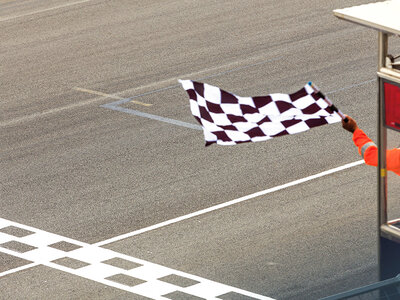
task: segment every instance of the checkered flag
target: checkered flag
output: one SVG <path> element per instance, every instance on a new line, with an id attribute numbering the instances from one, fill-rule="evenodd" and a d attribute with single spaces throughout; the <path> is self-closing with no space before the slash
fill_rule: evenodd
<path id="1" fill-rule="evenodd" d="M 292 94 L 284 94 L 276 93 L 265 96 L 249 97 L 243 97 L 235 95 L 208 84 L 187 80 L 178 80 L 189 95 L 191 112 L 202 126 L 207 146 L 213 143 L 224 145 L 233 145 L 246 142 L 255 142 L 264 141 L 279 136 L 299 133 L 318 126 L 335 123 L 341 121 L 341 112 L 311 83 L 306 84 L 303 88 Z"/>

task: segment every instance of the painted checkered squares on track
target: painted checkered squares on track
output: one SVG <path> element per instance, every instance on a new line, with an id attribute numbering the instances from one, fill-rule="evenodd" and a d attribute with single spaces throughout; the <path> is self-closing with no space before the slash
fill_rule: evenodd
<path id="1" fill-rule="evenodd" d="M 30 227 L 25 225 L 19 224 L 0 218 L 0 251 L 32 262 L 36 264 L 40 264 L 121 289 L 139 295 L 154 299 L 229 299 L 229 295 L 240 295 L 244 299 L 272 299 L 242 290 L 169 268 L 122 254 L 97 246 L 92 245 Z"/>

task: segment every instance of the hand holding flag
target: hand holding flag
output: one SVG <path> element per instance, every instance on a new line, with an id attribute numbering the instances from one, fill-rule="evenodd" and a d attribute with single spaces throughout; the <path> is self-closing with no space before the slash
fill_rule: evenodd
<path id="1" fill-rule="evenodd" d="M 354 133 L 354 131 L 358 129 L 358 126 L 355 120 L 349 116 L 347 116 L 346 114 L 345 119 L 342 120 L 342 127 L 346 130 L 352 133 Z M 345 121 L 347 118 L 347 122 Z"/>

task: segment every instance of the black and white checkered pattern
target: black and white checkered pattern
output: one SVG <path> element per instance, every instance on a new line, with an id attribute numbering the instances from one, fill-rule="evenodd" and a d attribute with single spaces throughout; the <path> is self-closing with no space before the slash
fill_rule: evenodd
<path id="1" fill-rule="evenodd" d="M 274 137 L 302 132 L 318 126 L 335 123 L 341 121 L 341 117 L 329 107 L 327 103 L 322 97 L 321 93 L 317 92 L 308 84 L 298 91 L 292 94 L 284 94 L 276 93 L 265 96 L 249 97 L 243 97 L 235 95 L 208 84 L 187 80 L 178 80 L 189 95 L 191 112 L 200 124 L 202 125 L 207 146 L 213 143 L 224 145 L 233 145 L 246 142 L 256 142 L 268 140 Z"/>

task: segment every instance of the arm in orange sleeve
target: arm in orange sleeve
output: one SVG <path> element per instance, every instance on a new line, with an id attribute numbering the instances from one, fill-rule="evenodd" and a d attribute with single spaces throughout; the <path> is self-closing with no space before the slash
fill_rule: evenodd
<path id="1" fill-rule="evenodd" d="M 357 146 L 359 153 L 364 159 L 366 164 L 369 165 L 373 166 L 377 166 L 378 155 L 378 151 L 377 147 L 367 135 L 360 129 L 356 129 L 353 134 L 353 141 L 356 146 Z"/>
<path id="2" fill-rule="evenodd" d="M 400 149 L 398 148 L 393 148 L 395 149 L 387 150 L 387 156 L 386 161 L 387 159 L 387 168 L 389 171 L 393 171 L 397 174 L 400 175 Z"/>
<path id="3" fill-rule="evenodd" d="M 378 156 L 378 149 L 376 145 L 372 141 L 361 129 L 356 129 L 353 134 L 353 140 L 356 146 L 358 147 L 360 156 L 363 156 L 365 163 L 372 166 L 377 166 Z M 387 170 L 393 171 L 400 176 L 400 148 L 395 148 L 393 149 L 387 150 L 386 154 Z"/>

